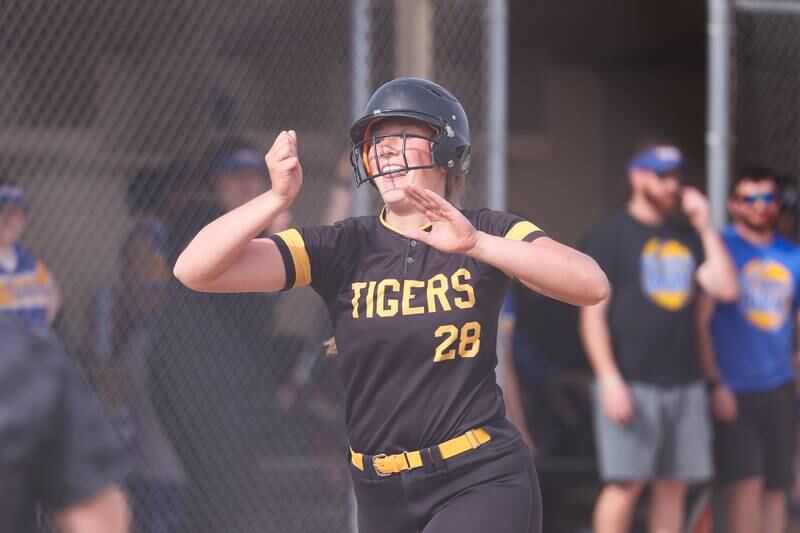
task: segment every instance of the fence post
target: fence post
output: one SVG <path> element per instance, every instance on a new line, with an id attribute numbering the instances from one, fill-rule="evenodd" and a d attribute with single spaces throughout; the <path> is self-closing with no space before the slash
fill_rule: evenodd
<path id="1" fill-rule="evenodd" d="M 352 80 L 351 119 L 354 121 L 362 115 L 366 107 L 370 94 L 370 67 L 371 63 L 370 26 L 370 6 L 371 0 L 351 0 L 351 21 L 353 28 L 351 43 Z M 353 216 L 364 216 L 370 214 L 371 202 L 371 192 L 368 186 L 353 190 Z"/>
<path id="2" fill-rule="evenodd" d="M 708 41 L 708 82 L 707 105 L 708 109 L 706 143 L 707 149 L 707 181 L 713 223 L 719 228 L 726 223 L 726 203 L 729 175 L 730 158 L 729 154 L 730 146 L 729 120 L 730 108 L 729 64 L 730 60 L 730 8 L 728 0 L 708 0 L 708 8 L 709 18 L 707 27 Z"/>

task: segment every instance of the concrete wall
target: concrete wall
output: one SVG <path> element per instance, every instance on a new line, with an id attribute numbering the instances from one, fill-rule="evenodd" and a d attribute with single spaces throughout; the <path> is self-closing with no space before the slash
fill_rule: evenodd
<path id="1" fill-rule="evenodd" d="M 639 141 L 653 136 L 671 138 L 686 152 L 694 167 L 693 182 L 702 183 L 704 166 L 705 74 L 701 68 L 672 65 L 637 68 L 550 65 L 540 71 L 541 80 L 530 80 L 531 74 L 518 76 L 512 83 L 529 84 L 540 91 L 545 102 L 542 122 L 534 125 L 539 131 L 517 129 L 511 132 L 509 156 L 509 209 L 528 216 L 557 239 L 575 245 L 591 224 L 623 206 L 627 195 L 625 163 Z M 525 65 L 512 66 L 512 72 L 523 70 Z M 525 94 L 518 86 L 513 93 Z M 512 97 L 511 114 L 516 105 Z"/>

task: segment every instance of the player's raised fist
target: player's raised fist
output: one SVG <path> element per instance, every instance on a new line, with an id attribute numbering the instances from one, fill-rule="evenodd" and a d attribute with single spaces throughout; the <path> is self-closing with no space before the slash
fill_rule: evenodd
<path id="1" fill-rule="evenodd" d="M 297 137 L 295 130 L 281 131 L 265 157 L 271 181 L 273 195 L 291 203 L 299 192 L 303 181 L 303 173 L 298 154 Z"/>

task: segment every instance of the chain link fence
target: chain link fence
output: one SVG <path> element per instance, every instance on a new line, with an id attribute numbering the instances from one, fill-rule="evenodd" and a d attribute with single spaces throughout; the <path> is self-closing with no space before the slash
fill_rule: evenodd
<path id="1" fill-rule="evenodd" d="M 367 46 L 368 91 L 398 75 L 398 2 L 390 0 L 196 0 L 109 2 L 102 0 L 8 0 L 0 5 L 0 24 L 4 28 L 0 61 L 0 178 L 18 183 L 27 195 L 26 228 L 18 243 L 44 261 L 45 290 L 50 310 L 60 309 L 50 326 L 83 367 L 129 445 L 137 463 L 127 483 L 135 513 L 136 532 L 283 532 L 350 531 L 353 523 L 340 385 L 322 344 L 329 331 L 324 309 L 308 288 L 285 294 L 212 295 L 193 293 L 171 278 L 171 265 L 189 237 L 210 220 L 269 187 L 262 156 L 279 130 L 297 129 L 305 177 L 304 190 L 287 218 L 273 228 L 329 222 L 350 212 L 351 194 L 338 195 L 337 183 L 351 181 L 345 158 L 353 106 L 353 56 L 357 46 Z M 477 206 L 485 198 L 487 0 L 432 0 L 430 5 L 430 75 L 460 97 L 472 121 L 475 159 L 464 204 Z M 0 307 L 10 311 L 21 304 L 11 276 L 0 287 Z M 367 6 L 368 30 L 363 44 L 354 40 L 355 7 Z"/>
<path id="2" fill-rule="evenodd" d="M 733 66 L 732 105 L 734 134 L 733 161 L 735 170 L 750 165 L 765 165 L 775 170 L 784 187 L 784 210 L 792 215 L 786 232 L 797 236 L 797 193 L 800 176 L 800 0 L 735 0 L 733 4 Z"/>

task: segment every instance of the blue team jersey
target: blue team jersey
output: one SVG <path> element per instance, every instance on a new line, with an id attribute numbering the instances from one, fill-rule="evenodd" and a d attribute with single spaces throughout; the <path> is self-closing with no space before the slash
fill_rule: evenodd
<path id="1" fill-rule="evenodd" d="M 723 381 L 736 391 L 753 391 L 770 389 L 792 380 L 794 376 L 792 361 L 793 345 L 800 279 L 800 247 L 778 236 L 768 245 L 756 246 L 746 241 L 730 226 L 723 232 L 723 239 L 737 267 L 741 294 L 738 301 L 726 304 L 717 303 L 711 326 L 715 350 Z"/>
<path id="2" fill-rule="evenodd" d="M 47 317 L 48 308 L 55 295 L 55 286 L 51 275 L 44 263 L 28 251 L 17 245 L 15 249 L 17 260 L 16 267 L 10 272 L 0 265 L 0 315 L 4 316 L 33 329 L 44 330 L 48 328 Z"/>

